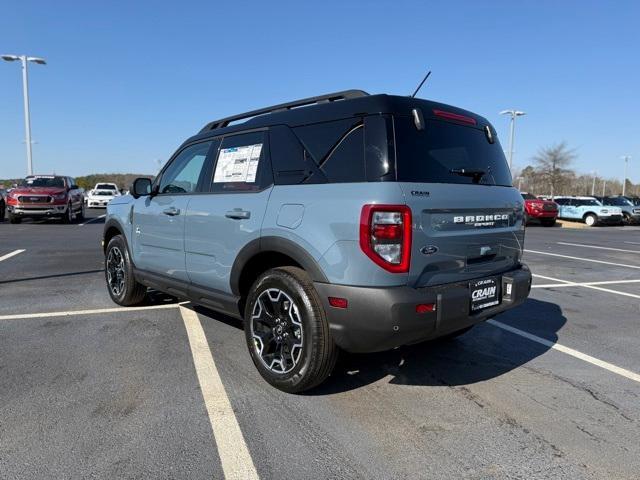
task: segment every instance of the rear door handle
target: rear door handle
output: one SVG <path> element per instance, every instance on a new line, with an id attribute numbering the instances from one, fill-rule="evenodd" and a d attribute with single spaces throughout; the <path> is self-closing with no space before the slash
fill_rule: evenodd
<path id="1" fill-rule="evenodd" d="M 233 209 L 235 210 L 227 211 L 225 215 L 227 218 L 240 220 L 238 219 L 249 219 L 250 217 L 251 212 L 249 211 L 238 209 Z"/>
<path id="2" fill-rule="evenodd" d="M 174 207 L 171 207 L 164 210 L 163 209 L 163 214 L 171 216 L 176 216 L 180 214 L 180 209 L 178 209 Z"/>

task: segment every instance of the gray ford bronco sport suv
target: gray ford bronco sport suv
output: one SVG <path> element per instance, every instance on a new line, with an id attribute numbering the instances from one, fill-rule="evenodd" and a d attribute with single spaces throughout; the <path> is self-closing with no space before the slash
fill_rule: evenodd
<path id="1" fill-rule="evenodd" d="M 108 206 L 104 235 L 105 271 L 109 294 L 117 304 L 129 306 L 142 302 L 147 286 L 243 320 L 246 340 L 252 360 L 262 376 L 273 386 L 288 392 L 299 392 L 317 386 L 332 372 L 339 349 L 351 352 L 373 352 L 464 332 L 477 323 L 522 303 L 530 293 L 531 273 L 521 261 L 525 229 L 522 198 L 515 188 L 494 128 L 484 118 L 459 108 L 409 97 L 378 95 L 352 90 L 274 106 L 211 122 L 181 146 L 153 181 L 137 178 L 129 195 L 115 198 Z"/>

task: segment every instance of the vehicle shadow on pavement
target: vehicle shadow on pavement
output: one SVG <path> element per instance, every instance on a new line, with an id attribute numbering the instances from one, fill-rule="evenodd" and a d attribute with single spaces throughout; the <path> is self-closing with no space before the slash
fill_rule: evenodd
<path id="1" fill-rule="evenodd" d="M 456 339 L 425 342 L 420 344 L 402 347 L 386 352 L 371 354 L 343 354 L 331 377 L 323 384 L 307 393 L 309 395 L 323 395 L 353 390 L 380 380 L 389 375 L 393 377 L 388 383 L 394 384 L 424 386 L 462 386 L 495 378 L 523 365 L 546 352 L 549 348 L 488 324 L 481 324 Z M 528 323 L 535 325 L 535 331 L 528 331 L 553 342 L 557 342 L 557 333 L 567 321 L 560 307 L 556 304 L 528 298 L 524 305 L 496 317 L 497 321 L 525 330 Z"/>

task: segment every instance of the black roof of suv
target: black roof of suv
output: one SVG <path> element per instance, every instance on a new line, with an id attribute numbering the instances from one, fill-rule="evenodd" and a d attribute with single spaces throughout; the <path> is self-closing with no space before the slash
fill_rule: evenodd
<path id="1" fill-rule="evenodd" d="M 490 127 L 494 136 L 495 130 L 485 118 L 467 110 L 441 103 L 411 97 L 382 94 L 371 95 L 361 90 L 348 90 L 340 92 L 317 96 L 280 104 L 209 122 L 200 132 L 186 141 L 188 143 L 198 139 L 227 134 L 232 132 L 281 124 L 294 127 L 315 123 L 375 114 L 389 114 L 412 115 L 412 109 L 419 108 L 424 118 L 446 118 L 463 124 Z M 233 123 L 247 119 L 240 123 Z"/>

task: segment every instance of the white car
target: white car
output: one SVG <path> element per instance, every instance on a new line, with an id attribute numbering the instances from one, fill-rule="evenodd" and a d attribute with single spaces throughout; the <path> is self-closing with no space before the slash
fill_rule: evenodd
<path id="1" fill-rule="evenodd" d="M 94 188 L 85 194 L 86 206 L 90 208 L 106 208 L 107 205 L 114 197 L 122 195 L 121 194 L 116 184 L 110 183 L 97 183 Z"/>

